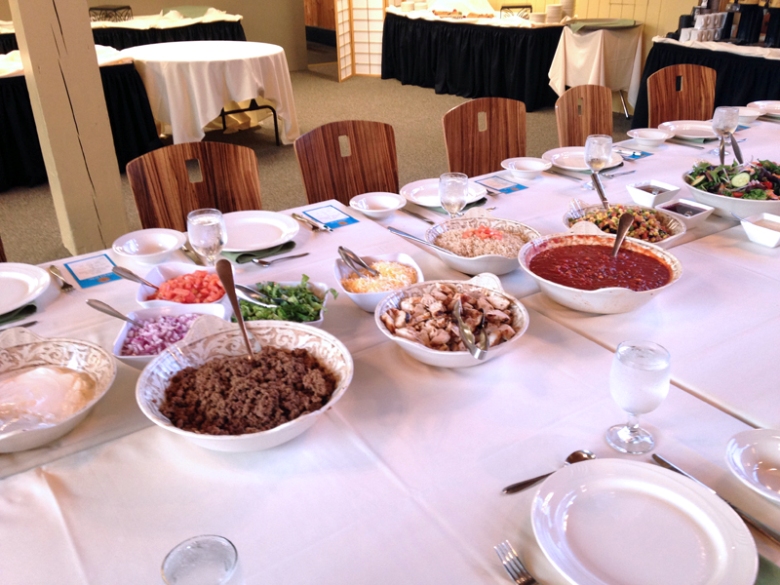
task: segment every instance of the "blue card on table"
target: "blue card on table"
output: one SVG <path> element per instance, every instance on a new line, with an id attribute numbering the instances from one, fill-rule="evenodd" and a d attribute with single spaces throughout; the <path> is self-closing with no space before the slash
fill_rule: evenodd
<path id="1" fill-rule="evenodd" d="M 359 221 L 331 205 L 303 211 L 303 214 L 311 219 L 332 229 L 334 229 L 355 223 Z"/>
<path id="2" fill-rule="evenodd" d="M 489 191 L 496 193 L 508 194 L 528 188 L 526 186 L 509 180 L 499 175 L 494 175 L 484 178 L 475 180 L 475 182 L 483 186 Z"/>
<path id="3" fill-rule="evenodd" d="M 121 279 L 111 271 L 115 265 L 109 256 L 105 254 L 100 255 L 73 261 L 63 264 L 74 277 L 78 285 L 82 288 L 86 288 L 112 281 Z"/>

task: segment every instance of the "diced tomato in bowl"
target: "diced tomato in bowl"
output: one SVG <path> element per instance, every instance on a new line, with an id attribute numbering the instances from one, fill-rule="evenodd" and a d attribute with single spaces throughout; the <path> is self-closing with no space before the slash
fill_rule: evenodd
<path id="1" fill-rule="evenodd" d="M 222 302 L 226 302 L 225 291 L 213 267 L 205 268 L 184 263 L 168 263 L 157 266 L 145 276 L 146 280 L 158 286 L 158 291 L 142 285 L 139 289 L 136 299 L 142 307 L 153 307 L 174 304 L 204 304 Z"/>

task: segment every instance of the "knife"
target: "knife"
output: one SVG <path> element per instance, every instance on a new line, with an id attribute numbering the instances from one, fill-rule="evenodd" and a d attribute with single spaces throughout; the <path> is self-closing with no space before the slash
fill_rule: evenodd
<path id="1" fill-rule="evenodd" d="M 300 214 L 296 213 L 291 213 L 292 217 L 298 221 L 303 223 L 307 225 L 314 231 L 320 231 L 333 232 L 332 228 L 326 225 L 318 223 Z"/>
<path id="2" fill-rule="evenodd" d="M 679 145 L 697 149 L 701 150 L 705 150 L 705 147 L 693 144 L 689 142 L 673 138 L 666 139 L 666 142 L 670 142 Z"/>
<path id="3" fill-rule="evenodd" d="M 431 225 L 435 225 L 435 222 L 417 213 L 404 208 L 403 207 L 400 211 L 417 218 Z"/>
<path id="4" fill-rule="evenodd" d="M 750 515 L 717 494 L 717 492 L 696 478 L 670 462 L 661 456 L 653 453 L 652 457 L 655 462 L 661 466 L 676 472 L 684 476 L 698 484 L 717 496 L 728 505 L 749 525 L 776 544 L 780 545 L 780 534 L 762 523 Z"/>
<path id="5" fill-rule="evenodd" d="M 553 174 L 579 182 L 583 181 L 588 177 L 585 175 L 581 175 L 567 172 L 567 171 L 553 167 L 552 167 L 544 173 Z"/>

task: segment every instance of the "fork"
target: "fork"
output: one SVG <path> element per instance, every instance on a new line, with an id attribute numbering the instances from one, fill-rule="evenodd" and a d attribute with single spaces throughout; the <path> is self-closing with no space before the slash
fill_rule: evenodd
<path id="1" fill-rule="evenodd" d="M 54 276 L 58 279 L 60 283 L 60 287 L 61 291 L 65 293 L 69 293 L 76 289 L 75 287 L 65 280 L 58 268 L 54 265 L 51 265 L 48 270 Z"/>
<path id="2" fill-rule="evenodd" d="M 506 540 L 493 547 L 511 579 L 518 585 L 534 585 L 538 583 L 530 574 L 525 567 L 510 543 Z"/>

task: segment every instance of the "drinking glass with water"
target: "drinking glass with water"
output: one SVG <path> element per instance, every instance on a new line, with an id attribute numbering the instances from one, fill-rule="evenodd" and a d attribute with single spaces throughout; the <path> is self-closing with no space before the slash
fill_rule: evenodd
<path id="1" fill-rule="evenodd" d="M 198 209 L 189 213 L 187 219 L 187 231 L 190 245 L 204 260 L 207 265 L 214 266 L 217 258 L 227 241 L 226 227 L 222 213 L 216 209 Z"/>

